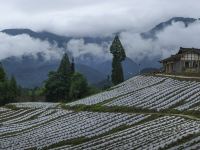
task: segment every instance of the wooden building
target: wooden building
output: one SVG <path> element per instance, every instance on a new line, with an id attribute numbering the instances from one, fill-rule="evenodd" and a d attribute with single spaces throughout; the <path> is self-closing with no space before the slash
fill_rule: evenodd
<path id="1" fill-rule="evenodd" d="M 200 71 L 200 49 L 192 48 L 184 48 L 180 47 L 180 49 L 177 54 L 173 55 L 172 55 L 168 58 L 162 60 L 159 62 L 163 64 L 163 68 L 165 73 L 199 73 Z"/>

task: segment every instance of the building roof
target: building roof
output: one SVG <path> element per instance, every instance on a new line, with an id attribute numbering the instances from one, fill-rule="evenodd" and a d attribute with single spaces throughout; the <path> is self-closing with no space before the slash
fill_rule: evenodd
<path id="1" fill-rule="evenodd" d="M 200 49 L 194 48 L 186 48 L 180 47 L 180 49 L 178 53 L 178 54 L 182 54 L 186 52 L 192 52 L 200 54 Z"/>
<path id="2" fill-rule="evenodd" d="M 169 57 L 160 61 L 160 63 L 166 62 L 169 61 L 176 61 L 180 60 L 181 56 L 181 54 L 188 52 L 192 52 L 200 54 L 200 49 L 192 48 L 186 48 L 180 47 L 180 49 L 177 54 L 173 55 L 172 55 Z"/>
<path id="3" fill-rule="evenodd" d="M 180 54 L 174 54 L 176 55 L 172 55 L 169 57 L 160 61 L 160 63 L 162 63 L 168 61 L 175 61 L 180 60 L 181 56 Z"/>

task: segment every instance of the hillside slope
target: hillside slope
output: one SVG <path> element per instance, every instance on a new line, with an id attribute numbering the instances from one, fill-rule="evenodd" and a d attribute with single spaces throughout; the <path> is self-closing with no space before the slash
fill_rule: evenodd
<path id="1" fill-rule="evenodd" d="M 57 60 L 51 60 L 51 64 L 46 64 L 46 62 L 38 59 L 34 60 L 29 56 L 24 56 L 23 63 L 16 63 L 15 60 L 17 58 L 9 59 L 10 63 L 13 63 L 15 67 L 14 71 L 11 65 L 6 65 L 9 75 L 13 75 L 17 76 L 17 81 L 24 87 L 31 87 L 40 86 L 43 80 L 45 80 L 47 75 L 51 68 L 52 67 L 48 67 L 52 65 L 54 66 L 57 64 Z M 84 39 L 85 44 L 89 43 L 102 45 L 104 43 L 108 43 L 112 41 L 112 37 L 73 37 L 58 35 L 57 34 L 45 31 L 34 31 L 30 29 L 17 29 L 7 29 L 0 31 L 7 34 L 12 36 L 26 34 L 35 39 L 46 40 L 52 43 L 56 42 L 59 47 L 63 47 L 69 40 L 74 39 L 80 39 L 80 38 Z M 85 56 L 82 56 L 84 59 L 77 58 L 78 70 L 81 70 L 90 83 L 95 84 L 95 85 L 104 80 L 107 75 L 111 73 L 111 61 L 102 61 L 102 59 L 96 59 L 99 57 L 92 56 L 91 58 L 90 54 L 85 54 Z M 186 28 L 191 25 L 195 23 L 198 19 L 192 18 L 178 17 L 174 17 L 170 19 L 163 22 L 161 22 L 156 25 L 149 31 L 145 31 L 140 34 L 143 39 L 152 39 L 156 40 L 157 34 L 164 30 L 175 22 L 179 22 L 184 24 Z M 126 80 L 127 79 L 134 76 L 138 74 L 139 70 L 138 66 L 134 61 L 127 57 L 127 60 L 123 62 L 124 72 Z M 141 63 L 141 69 L 148 68 L 161 68 L 160 63 L 157 62 L 160 60 L 160 56 L 155 56 L 154 58 L 148 59 L 148 57 L 143 58 L 139 63 Z M 43 65 L 44 70 L 40 70 L 39 65 Z M 35 66 L 33 66 L 29 63 L 32 61 Z M 41 78 L 38 77 L 37 74 L 40 74 Z M 103 76 L 97 76 L 98 73 Z M 23 69 L 27 67 L 31 69 Z M 5 59 L 1 61 L 6 61 Z M 84 67 L 80 68 L 82 67 L 84 63 Z M 88 72 L 89 68 L 91 70 Z M 97 82 L 94 80 L 97 79 Z M 94 78 L 91 77 L 94 76 Z"/>
<path id="2" fill-rule="evenodd" d="M 94 149 L 152 149 L 156 150 L 165 149 L 198 149 L 200 145 L 200 93 L 200 83 L 192 81 L 180 81 L 165 77 L 143 76 L 136 76 L 114 87 L 107 91 L 70 103 L 65 104 L 53 103 L 35 103 L 31 102 L 27 103 L 16 103 L 10 104 L 4 107 L 0 107 L 0 149 L 43 149 L 60 150 L 64 149 L 71 150 Z"/>
<path id="3" fill-rule="evenodd" d="M 37 59 L 29 57 L 28 58 L 27 56 L 20 59 L 16 58 L 9 58 L 2 61 L 2 63 L 5 69 L 9 76 L 13 75 L 15 76 L 17 81 L 22 87 L 31 88 L 37 87 L 42 85 L 47 78 L 50 71 L 56 71 L 58 67 L 60 62 L 58 60 L 48 61 L 39 58 Z M 104 74 L 95 69 L 83 64 L 75 64 L 75 67 L 76 71 L 82 73 L 86 78 L 89 84 L 94 84 L 106 79 L 106 74 Z"/>

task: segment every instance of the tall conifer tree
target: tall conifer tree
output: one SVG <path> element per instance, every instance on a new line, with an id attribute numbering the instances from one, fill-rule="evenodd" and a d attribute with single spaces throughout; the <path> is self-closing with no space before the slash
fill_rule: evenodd
<path id="1" fill-rule="evenodd" d="M 61 73 L 65 75 L 72 73 L 71 72 L 71 65 L 67 54 L 65 52 L 64 56 L 63 56 L 58 69 L 57 72 Z"/>
<path id="2" fill-rule="evenodd" d="M 110 52 L 113 54 L 112 69 L 112 76 L 111 74 L 112 79 L 112 83 L 115 85 L 120 83 L 124 81 L 123 70 L 121 62 L 125 60 L 126 56 L 124 49 L 118 36 L 115 36 L 115 37 L 110 48 Z"/>
<path id="3" fill-rule="evenodd" d="M 18 96 L 19 92 L 16 80 L 14 76 L 12 76 L 10 82 L 10 95 L 13 101 L 16 100 L 17 96 Z"/>
<path id="4" fill-rule="evenodd" d="M 46 98 L 48 101 L 52 101 L 54 102 L 68 100 L 69 98 L 69 94 L 71 83 L 71 78 L 72 74 L 71 65 L 67 54 L 65 53 L 63 56 L 59 66 L 57 72 L 51 72 L 49 73 L 49 77 L 47 81 L 46 82 L 45 86 L 46 90 Z"/>
<path id="5" fill-rule="evenodd" d="M 72 73 L 75 73 L 75 65 L 74 58 L 72 58 L 71 69 Z"/>
<path id="6" fill-rule="evenodd" d="M 0 61 L 0 82 L 4 82 L 6 79 L 6 74 L 2 65 Z"/>

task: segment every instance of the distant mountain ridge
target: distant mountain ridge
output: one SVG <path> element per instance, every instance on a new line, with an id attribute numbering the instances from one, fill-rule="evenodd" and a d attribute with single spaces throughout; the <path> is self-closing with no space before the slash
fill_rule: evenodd
<path id="1" fill-rule="evenodd" d="M 49 72 L 57 70 L 57 69 L 59 65 L 59 61 L 46 61 L 33 58 L 29 57 L 25 57 L 19 60 L 20 59 L 15 58 L 11 57 L 13 58 L 9 58 L 2 61 L 2 63 L 5 69 L 9 76 L 13 74 L 16 78 L 19 84 L 23 87 L 31 88 L 41 86 L 47 78 Z M 97 70 L 85 65 L 81 64 L 75 64 L 76 71 L 77 71 L 83 74 L 87 79 L 90 84 L 94 84 L 103 80 L 106 78 L 106 75 L 102 73 Z"/>
<path id="2" fill-rule="evenodd" d="M 150 38 L 154 39 L 156 38 L 156 34 L 162 31 L 167 27 L 171 25 L 172 25 L 173 22 L 180 22 L 184 23 L 185 27 L 187 27 L 191 24 L 198 20 L 200 20 L 200 19 L 190 18 L 178 17 L 175 17 L 171 18 L 171 19 L 161 23 L 157 25 L 149 31 L 141 33 L 142 38 L 146 39 Z"/>
<path id="3" fill-rule="evenodd" d="M 59 35 L 49 32 L 46 31 L 36 32 L 30 29 L 23 29 L 17 28 L 19 29 L 7 29 L 0 31 L 7 34 L 15 36 L 16 35 L 26 34 L 33 38 L 36 38 L 42 40 L 46 40 L 52 43 L 56 42 L 57 43 L 59 47 L 63 47 L 65 43 L 72 39 L 76 39 L 83 38 L 86 44 L 87 43 L 97 43 L 99 44 L 106 41 L 113 40 L 109 37 L 77 37 L 63 36 Z"/>
<path id="4" fill-rule="evenodd" d="M 9 75 L 15 75 L 18 81 L 21 85 L 25 87 L 29 87 L 40 86 L 43 80 L 46 80 L 48 72 L 57 68 L 58 64 L 58 60 L 46 61 L 41 57 L 33 60 L 30 56 L 24 56 L 23 59 L 12 58 L 8 58 L 2 61 Z M 80 72 L 84 74 L 84 76 L 88 79 L 89 83 L 94 84 L 99 83 L 106 80 L 107 76 L 111 74 L 111 60 L 94 64 L 95 63 L 85 62 L 88 60 L 82 61 L 77 59 L 76 65 L 76 69 Z M 63 47 L 65 43 L 72 39 L 75 37 L 62 36 L 52 33 L 46 31 L 36 32 L 29 29 L 6 29 L 1 31 L 2 32 L 13 36 L 17 35 L 26 34 L 33 38 L 42 40 L 46 40 L 52 43 L 56 42 L 59 47 Z M 140 34 L 142 38 L 147 39 L 156 39 L 156 34 L 162 31 L 166 28 L 170 26 L 174 22 L 180 22 L 184 23 L 186 27 L 198 20 L 198 19 L 193 18 L 175 17 L 165 22 L 162 22 L 154 27 L 150 31 L 144 32 Z M 160 67 L 158 63 L 154 63 L 160 58 L 153 58 L 156 60 L 150 60 L 146 59 L 142 60 L 141 68 L 139 68 L 138 64 L 129 58 L 127 58 L 123 63 L 125 80 L 139 73 L 139 69 L 154 67 Z M 97 38 L 89 37 L 79 37 L 83 38 L 86 43 L 93 43 L 100 44 L 104 42 L 111 42 L 112 38 L 110 37 L 95 37 Z M 91 58 L 95 61 L 98 60 L 95 58 Z M 90 58 L 89 54 L 87 58 Z M 77 37 L 74 39 L 79 39 Z"/>
<path id="5" fill-rule="evenodd" d="M 48 40 L 50 43 L 57 42 L 59 46 L 63 46 L 63 43 L 67 42 L 71 39 L 74 39 L 83 38 L 86 43 L 96 43 L 98 44 L 104 42 L 111 41 L 112 39 L 112 37 L 77 37 L 63 36 L 59 35 L 49 32 L 46 31 L 36 32 L 30 29 L 23 29 L 18 28 L 14 29 L 5 29 L 1 31 L 0 32 L 2 32 L 11 35 L 17 35 L 26 34 L 34 38 L 37 38 L 41 40 Z M 144 38 L 155 38 L 157 33 L 164 30 L 167 27 L 171 25 L 172 25 L 173 22 L 180 22 L 184 23 L 186 27 L 198 20 L 200 20 L 200 18 L 198 19 L 192 18 L 178 17 L 174 17 L 164 22 L 162 22 L 157 25 L 150 30 L 146 32 L 142 32 L 141 35 Z"/>

